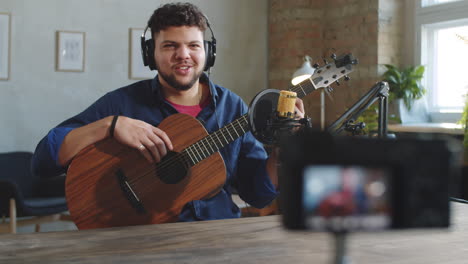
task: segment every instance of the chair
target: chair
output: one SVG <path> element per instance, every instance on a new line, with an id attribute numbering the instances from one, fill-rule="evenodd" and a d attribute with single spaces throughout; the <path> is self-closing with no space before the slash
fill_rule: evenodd
<path id="1" fill-rule="evenodd" d="M 70 220 L 70 216 L 62 213 L 67 212 L 67 206 L 64 191 L 65 177 L 61 176 L 44 179 L 34 175 L 31 171 L 31 166 L 32 152 L 9 152 L 7 153 L 0 153 L 0 215 L 3 216 L 3 222 L 0 223 L 0 233 L 5 232 L 16 233 L 16 227 L 34 224 L 36 225 L 36 232 L 40 231 L 40 224 L 47 222 L 65 220 Z M 10 221 L 7 223 L 5 217 L 9 217 Z M 20 220 L 17 217 L 26 217 Z"/>

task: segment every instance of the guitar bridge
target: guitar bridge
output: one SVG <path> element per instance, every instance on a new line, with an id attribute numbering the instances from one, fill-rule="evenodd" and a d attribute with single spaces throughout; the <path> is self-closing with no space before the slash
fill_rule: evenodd
<path id="1" fill-rule="evenodd" d="M 133 208 L 136 209 L 137 213 L 143 214 L 147 212 L 146 211 L 141 201 L 136 194 L 129 184 L 128 179 L 125 175 L 123 171 L 119 168 L 116 173 L 117 179 L 121 188 L 122 192 L 123 190 L 124 195 L 130 203 Z"/>

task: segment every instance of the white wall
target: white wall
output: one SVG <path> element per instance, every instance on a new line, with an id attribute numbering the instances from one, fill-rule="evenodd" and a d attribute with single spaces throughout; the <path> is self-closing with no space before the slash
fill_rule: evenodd
<path id="1" fill-rule="evenodd" d="M 0 12 L 11 12 L 11 49 L 10 80 L 0 82 L 0 152 L 23 150 L 33 151 L 37 143 L 51 128 L 67 118 L 81 111 L 105 93 L 136 81 L 128 79 L 128 57 L 129 47 L 128 34 L 129 28 L 143 28 L 152 12 L 163 3 L 171 1 L 127 0 L 0 0 Z M 218 49 L 216 63 L 211 75 L 215 82 L 236 92 L 248 103 L 258 91 L 267 88 L 267 0 L 200 0 L 192 2 L 199 6 L 209 18 L 216 36 Z M 82 31 L 86 33 L 86 54 L 85 71 L 79 73 L 55 72 L 55 32 L 58 30 Z"/>

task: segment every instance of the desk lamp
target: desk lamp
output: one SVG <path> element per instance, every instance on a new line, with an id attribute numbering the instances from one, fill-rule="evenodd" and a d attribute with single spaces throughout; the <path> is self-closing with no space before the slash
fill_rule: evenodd
<path id="1" fill-rule="evenodd" d="M 304 61 L 301 67 L 294 72 L 292 76 L 291 82 L 294 86 L 300 83 L 314 74 L 315 70 L 315 68 L 311 65 L 312 59 L 310 56 L 306 55 L 303 57 Z M 320 95 L 320 99 L 321 111 L 320 110 L 321 116 L 320 118 L 321 122 L 321 129 L 324 130 L 325 126 L 325 102 L 324 91 L 322 90 Z"/>

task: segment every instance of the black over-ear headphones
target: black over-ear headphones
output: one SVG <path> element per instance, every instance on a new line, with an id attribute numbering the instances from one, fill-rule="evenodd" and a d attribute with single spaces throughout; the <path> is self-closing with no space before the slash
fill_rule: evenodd
<path id="1" fill-rule="evenodd" d="M 154 42 L 152 38 L 147 40 L 145 38 L 145 34 L 149 28 L 149 24 L 145 29 L 141 37 L 141 49 L 144 66 L 148 66 L 152 70 L 156 70 L 156 65 L 154 57 L 154 48 L 155 50 Z M 214 65 L 216 57 L 216 39 L 207 17 L 205 15 L 206 22 L 209 29 L 211 33 L 212 39 L 211 41 L 204 40 L 204 45 L 206 56 L 204 71 L 207 71 Z"/>

